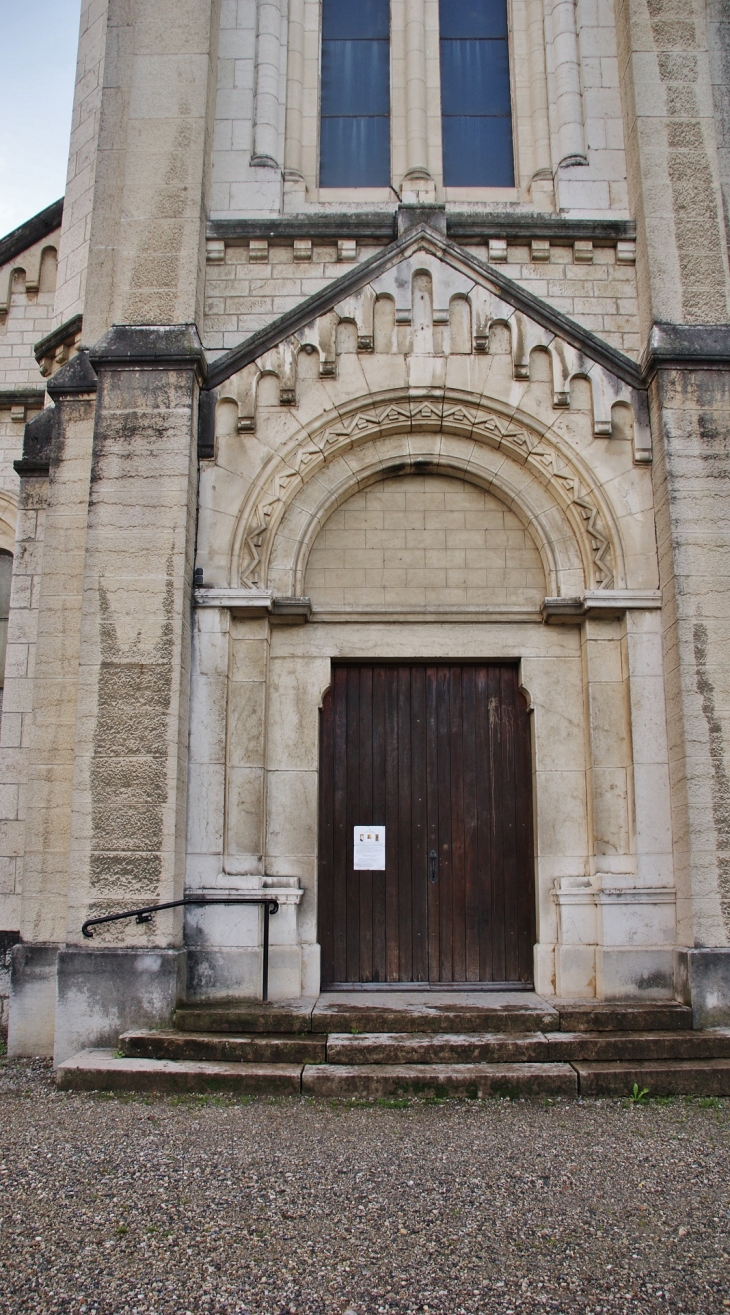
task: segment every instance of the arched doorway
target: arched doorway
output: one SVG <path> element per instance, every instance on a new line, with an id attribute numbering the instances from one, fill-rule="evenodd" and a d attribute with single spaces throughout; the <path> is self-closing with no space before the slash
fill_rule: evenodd
<path id="1" fill-rule="evenodd" d="M 318 903 L 323 985 L 409 983 L 532 984 L 535 925 L 529 716 L 519 686 L 518 662 L 394 660 L 383 646 L 380 660 L 335 662 L 321 712 L 319 792 Z M 369 609 L 374 652 L 386 617 L 418 613 L 430 625 L 438 625 L 442 608 L 538 612 L 546 587 L 539 551 L 518 516 L 493 494 L 449 473 L 403 471 L 358 490 L 329 516 L 313 545 L 307 565 L 306 588 L 316 609 Z M 355 867 L 355 830 L 384 827 L 387 847 L 383 870 L 361 871 Z"/>

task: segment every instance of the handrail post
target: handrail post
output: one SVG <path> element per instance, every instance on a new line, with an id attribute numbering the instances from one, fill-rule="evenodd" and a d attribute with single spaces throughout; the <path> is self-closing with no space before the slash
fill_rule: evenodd
<path id="1" fill-rule="evenodd" d="M 268 999 L 269 946 L 269 929 L 270 907 L 268 899 L 263 906 L 263 937 L 262 990 L 262 1003 L 266 1003 Z"/>

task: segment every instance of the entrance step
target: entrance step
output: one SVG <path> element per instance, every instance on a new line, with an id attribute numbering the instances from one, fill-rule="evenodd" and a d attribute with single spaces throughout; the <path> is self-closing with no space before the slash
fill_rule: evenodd
<path id="1" fill-rule="evenodd" d="M 578 1077 L 581 1094 L 589 1096 L 626 1096 L 631 1093 L 635 1083 L 640 1092 L 646 1089 L 650 1096 L 691 1095 L 730 1096 L 730 1059 L 718 1059 L 709 1060 L 636 1062 L 578 1062 L 574 1064 Z"/>
<path id="2" fill-rule="evenodd" d="M 573 1062 L 580 1061 L 625 1061 L 696 1060 L 730 1058 L 730 1030 L 719 1029 L 702 1031 L 681 1030 L 649 1032 L 561 1032 L 546 1035 L 549 1059 Z"/>
<path id="3" fill-rule="evenodd" d="M 142 1030 L 125 1033 L 119 1037 L 119 1049 L 126 1057 L 232 1063 L 281 1064 L 323 1063 L 326 1056 L 326 1039 L 323 1035 L 303 1034 L 270 1034 L 232 1035 L 220 1032 L 158 1031 Z"/>
<path id="4" fill-rule="evenodd" d="M 274 1001 L 264 1004 L 252 1003 L 184 1005 L 177 1008 L 174 1018 L 176 1028 L 187 1032 L 230 1033 L 241 1035 L 248 1033 L 281 1033 L 298 1034 L 311 1032 L 311 1016 L 316 999 L 304 997 L 295 1001 Z"/>
<path id="5" fill-rule="evenodd" d="M 448 1034 L 399 1033 L 330 1034 L 327 1040 L 326 1057 L 328 1064 L 400 1064 L 419 1063 L 442 1064 L 460 1063 L 609 1061 L 624 1060 L 628 1061 L 730 1058 L 730 1030 L 699 1032 L 672 1031 L 652 1033 L 624 1032 L 614 1033 L 482 1033 Z"/>
<path id="6" fill-rule="evenodd" d="M 228 1092 L 238 1094 L 272 1094 L 283 1095 L 300 1094 L 302 1064 L 222 1063 L 191 1060 L 179 1061 L 164 1059 L 121 1057 L 112 1049 L 91 1049 L 82 1052 L 59 1065 L 56 1071 L 56 1083 L 63 1090 L 87 1091 L 104 1090 L 173 1093 Z"/>
<path id="7" fill-rule="evenodd" d="M 327 1039 L 326 1057 L 328 1065 L 389 1065 L 426 1064 L 430 1065 L 473 1064 L 508 1062 L 519 1063 L 550 1060 L 546 1035 L 539 1033 L 512 1034 L 498 1033 L 432 1034 L 399 1032 L 395 1033 L 368 1033 L 357 1035 L 342 1033 L 330 1034 Z"/>
<path id="8" fill-rule="evenodd" d="M 492 1096 L 577 1095 L 577 1075 L 572 1065 L 561 1063 L 527 1063 L 376 1064 L 304 1066 L 302 1077 L 302 1090 L 305 1094 L 334 1097 L 398 1097 L 417 1096 L 431 1099 L 450 1096 L 477 1098 Z"/>
<path id="9" fill-rule="evenodd" d="M 570 1032 L 625 1031 L 653 1031 L 688 1030 L 692 1028 L 692 1011 L 690 1007 L 675 1002 L 629 1002 L 607 1003 L 556 1001 L 556 1008 L 559 1013 L 561 1030 Z"/>
<path id="10" fill-rule="evenodd" d="M 559 1012 L 534 992 L 404 991 L 343 992 L 322 992 L 312 1012 L 312 1031 L 331 1033 L 459 1033 L 488 1032 L 511 1033 L 542 1032 L 560 1029 Z"/>

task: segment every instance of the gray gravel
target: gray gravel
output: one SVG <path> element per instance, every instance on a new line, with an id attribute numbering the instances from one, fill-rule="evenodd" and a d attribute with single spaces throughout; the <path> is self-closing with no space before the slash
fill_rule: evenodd
<path id="1" fill-rule="evenodd" d="M 680 1311 L 707 1315 L 730 1308 L 729 1208 L 730 1112 L 728 1101 L 672 1101 L 633 1107 L 618 1101 L 493 1101 L 396 1106 L 289 1099 L 130 1097 L 55 1093 L 45 1063 L 5 1063 L 0 1070 L 1 1174 L 0 1311 L 110 1315 L 234 1315 L 458 1313 Z"/>

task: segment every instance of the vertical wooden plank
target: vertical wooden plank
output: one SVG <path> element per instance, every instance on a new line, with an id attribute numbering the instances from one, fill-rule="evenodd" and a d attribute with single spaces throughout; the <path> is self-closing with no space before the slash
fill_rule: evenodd
<path id="1" fill-rule="evenodd" d="M 402 782 L 406 777 L 406 766 L 411 770 L 407 801 L 404 784 L 402 812 L 405 816 L 406 803 L 410 813 L 410 837 L 408 849 L 408 887 L 400 904 L 408 921 L 403 926 L 403 944 L 409 946 L 408 959 L 404 955 L 401 980 L 429 981 L 429 901 L 428 852 L 431 846 L 428 800 L 428 726 L 426 669 L 421 665 L 401 669 L 399 703 L 401 723 L 409 723 L 408 754 L 401 754 Z M 411 979 L 405 976 L 408 962 L 411 966 Z M 400 852 L 406 852 L 404 843 Z"/>
<path id="2" fill-rule="evenodd" d="M 381 791 L 381 815 L 385 822 L 386 832 L 386 870 L 382 876 L 384 891 L 384 945 L 385 981 L 398 981 L 400 977 L 400 885 L 401 881 L 400 862 L 400 837 L 401 823 L 399 785 L 399 761 L 400 729 L 398 721 L 398 668 L 384 665 L 380 670 L 379 698 L 381 702 L 384 731 L 384 766 L 376 785 Z"/>
<path id="3" fill-rule="evenodd" d="M 428 666 L 425 670 L 426 736 L 427 848 L 429 852 L 435 851 L 439 859 L 441 855 L 439 828 L 439 787 L 438 688 L 438 667 Z M 441 873 L 435 883 L 429 881 L 427 864 L 426 881 L 428 920 L 428 943 L 429 981 L 439 981 L 441 961 L 440 946 L 440 923 Z"/>
<path id="4" fill-rule="evenodd" d="M 465 980 L 472 982 L 481 981 L 480 944 L 480 876 L 478 864 L 478 811 L 477 788 L 477 721 L 475 687 L 476 681 L 476 669 L 474 665 L 465 665 L 462 670 L 463 817 L 464 835 L 464 912 Z"/>
<path id="5" fill-rule="evenodd" d="M 359 680 L 358 766 L 359 780 L 358 800 L 353 817 L 353 826 L 374 823 L 372 794 L 373 766 L 372 683 L 373 672 L 371 666 L 364 666 L 357 669 Z M 358 970 L 351 980 L 367 982 L 374 980 L 373 947 L 373 874 L 369 872 L 354 873 L 354 881 L 357 886 L 356 896 L 359 906 L 359 959 Z"/>
<path id="6" fill-rule="evenodd" d="M 333 692 L 331 688 L 325 695 L 319 717 L 319 805 L 318 828 L 318 882 L 317 897 L 318 919 L 318 935 L 321 948 L 322 980 L 325 984 L 333 980 L 334 960 L 333 851 L 334 802 L 333 793 Z"/>
<path id="7" fill-rule="evenodd" d="M 333 980 L 347 980 L 347 900 L 349 849 L 347 830 L 348 729 L 347 718 L 347 671 L 342 668 L 335 668 L 333 675 L 333 864 L 333 911 L 334 929 Z"/>
<path id="8" fill-rule="evenodd" d="M 479 981 L 494 981 L 492 940 L 494 932 L 492 911 L 494 875 L 493 864 L 491 786 L 491 749 L 489 733 L 489 669 L 485 664 L 475 668 L 475 757 L 477 828 L 478 911 L 479 933 Z"/>
<path id="9" fill-rule="evenodd" d="M 372 791 L 371 818 L 373 825 L 386 825 L 385 784 L 387 729 L 386 720 L 386 693 L 387 667 L 376 665 L 371 669 L 372 725 Z M 387 872 L 387 857 L 386 853 L 386 871 L 374 871 L 370 877 L 372 889 L 372 981 L 377 982 L 387 981 L 387 911 L 386 902 Z M 389 839 L 386 827 L 386 845 Z"/>
<path id="10" fill-rule="evenodd" d="M 519 925 L 518 871 L 516 847 L 516 825 L 517 783 L 515 767 L 515 720 L 517 687 L 515 667 L 503 666 L 500 673 L 502 737 L 503 815 L 505 953 L 505 979 L 511 981 L 519 980 Z"/>
<path id="11" fill-rule="evenodd" d="M 353 842 L 354 826 L 361 823 L 360 782 L 360 672 L 358 668 L 346 667 L 347 695 L 347 743 L 346 748 L 347 770 L 346 784 L 347 788 L 347 862 L 346 931 L 347 955 L 346 972 L 342 980 L 349 981 L 360 981 L 360 881 L 362 874 L 353 872 Z"/>
<path id="12" fill-rule="evenodd" d="M 526 700 L 518 689 L 516 708 L 516 732 L 515 736 L 517 816 L 516 837 L 518 893 L 519 897 L 518 921 L 519 929 L 519 981 L 532 982 L 534 975 L 534 948 L 536 925 L 534 851 L 533 842 L 532 758 L 531 743 L 531 722 Z"/>
<path id="13" fill-rule="evenodd" d="M 450 693 L 450 668 L 441 665 L 437 670 L 438 794 L 438 825 L 439 839 L 438 852 L 439 860 L 437 888 L 440 926 L 439 981 L 449 982 L 453 980 L 453 904 L 454 892 L 452 850 L 451 809 L 451 792 L 452 788 L 450 726 L 451 716 Z"/>
<path id="14" fill-rule="evenodd" d="M 491 918 L 493 930 L 492 947 L 494 980 L 506 981 L 506 964 L 504 906 L 504 783 L 502 763 L 501 667 L 490 665 L 488 681 L 489 756 L 492 767 L 490 778 L 490 798 L 492 853 L 492 891 Z"/>
<path id="15" fill-rule="evenodd" d="M 450 981 L 466 982 L 466 907 L 465 840 L 464 761 L 464 734 L 462 685 L 465 668 L 453 664 L 448 670 L 448 678 L 445 684 L 448 694 L 448 719 L 450 767 L 451 893 L 451 931 L 452 948 Z"/>

